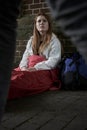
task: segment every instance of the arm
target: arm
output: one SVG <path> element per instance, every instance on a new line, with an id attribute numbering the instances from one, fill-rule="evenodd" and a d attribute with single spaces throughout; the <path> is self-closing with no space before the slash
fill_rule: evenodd
<path id="1" fill-rule="evenodd" d="M 34 66 L 36 69 L 37 70 L 44 70 L 51 69 L 55 68 L 60 61 L 61 59 L 61 45 L 59 39 L 55 36 L 53 36 L 52 40 L 51 38 L 51 43 L 50 44 L 43 53 L 46 57 L 48 59 L 45 61 L 41 61 L 43 62 L 38 63 Z"/>
<path id="2" fill-rule="evenodd" d="M 27 70 L 28 68 L 28 58 L 30 54 L 31 56 L 32 52 L 33 54 L 31 45 L 32 39 L 31 37 L 27 44 L 26 49 L 24 53 L 21 61 L 20 62 L 19 66 L 21 70 Z"/>

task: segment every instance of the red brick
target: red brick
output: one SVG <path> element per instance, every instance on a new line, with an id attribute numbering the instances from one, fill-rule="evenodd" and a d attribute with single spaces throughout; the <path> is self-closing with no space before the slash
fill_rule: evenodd
<path id="1" fill-rule="evenodd" d="M 40 3 L 40 0 L 34 0 L 34 3 Z"/>
<path id="2" fill-rule="evenodd" d="M 30 4 L 30 9 L 41 8 L 42 8 L 42 4 L 32 4 L 31 6 Z"/>
<path id="3" fill-rule="evenodd" d="M 32 4 L 34 2 L 31 0 L 26 0 L 22 2 L 25 4 Z"/>
<path id="4" fill-rule="evenodd" d="M 34 9 L 36 10 L 33 10 L 34 15 L 35 14 L 39 13 L 40 10 L 38 9 Z"/>
<path id="5" fill-rule="evenodd" d="M 40 9 L 40 11 L 48 13 L 50 13 L 50 12 L 49 8 L 42 8 L 44 9 Z"/>

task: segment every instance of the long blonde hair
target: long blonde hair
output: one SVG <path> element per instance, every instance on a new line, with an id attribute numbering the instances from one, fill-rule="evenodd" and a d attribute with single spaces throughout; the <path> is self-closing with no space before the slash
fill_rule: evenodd
<path id="1" fill-rule="evenodd" d="M 41 54 L 48 45 L 50 42 L 52 34 L 52 30 L 51 21 L 50 17 L 46 14 L 42 12 L 38 14 L 37 14 L 36 18 L 35 16 L 34 25 L 33 36 L 32 45 L 33 53 L 37 55 L 37 54 Z M 36 21 L 38 16 L 43 16 L 47 19 L 49 27 L 48 26 L 48 30 L 46 36 L 41 44 L 40 45 L 41 40 L 40 42 L 41 37 L 40 39 L 40 34 L 37 29 L 36 26 Z"/>

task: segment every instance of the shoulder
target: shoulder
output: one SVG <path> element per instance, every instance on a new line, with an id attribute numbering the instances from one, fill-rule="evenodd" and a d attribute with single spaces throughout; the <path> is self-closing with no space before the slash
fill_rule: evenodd
<path id="1" fill-rule="evenodd" d="M 33 36 L 30 36 L 29 40 L 28 41 L 28 42 L 33 40 Z"/>
<path id="2" fill-rule="evenodd" d="M 57 37 L 55 33 L 52 33 L 52 39 L 54 38 L 58 38 Z"/>
<path id="3" fill-rule="evenodd" d="M 30 46 L 31 46 L 33 38 L 33 36 L 31 36 L 27 43 L 28 48 Z"/>
<path id="4" fill-rule="evenodd" d="M 52 33 L 51 42 L 51 44 L 59 44 L 60 46 L 60 41 L 58 37 L 57 38 L 56 34 Z"/>
<path id="5" fill-rule="evenodd" d="M 56 41 L 60 42 L 60 41 L 56 34 L 52 33 L 51 41 Z"/>
<path id="6" fill-rule="evenodd" d="M 51 40 L 53 40 L 53 42 L 51 42 L 53 46 L 60 48 L 61 50 L 62 56 L 64 53 L 64 49 L 60 40 L 57 35 L 56 36 L 53 32 Z"/>

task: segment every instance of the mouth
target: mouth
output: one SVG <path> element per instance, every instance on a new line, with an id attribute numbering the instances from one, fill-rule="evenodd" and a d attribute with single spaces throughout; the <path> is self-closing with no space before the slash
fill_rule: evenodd
<path id="1" fill-rule="evenodd" d="M 40 25 L 40 27 L 44 27 L 44 25 Z"/>

